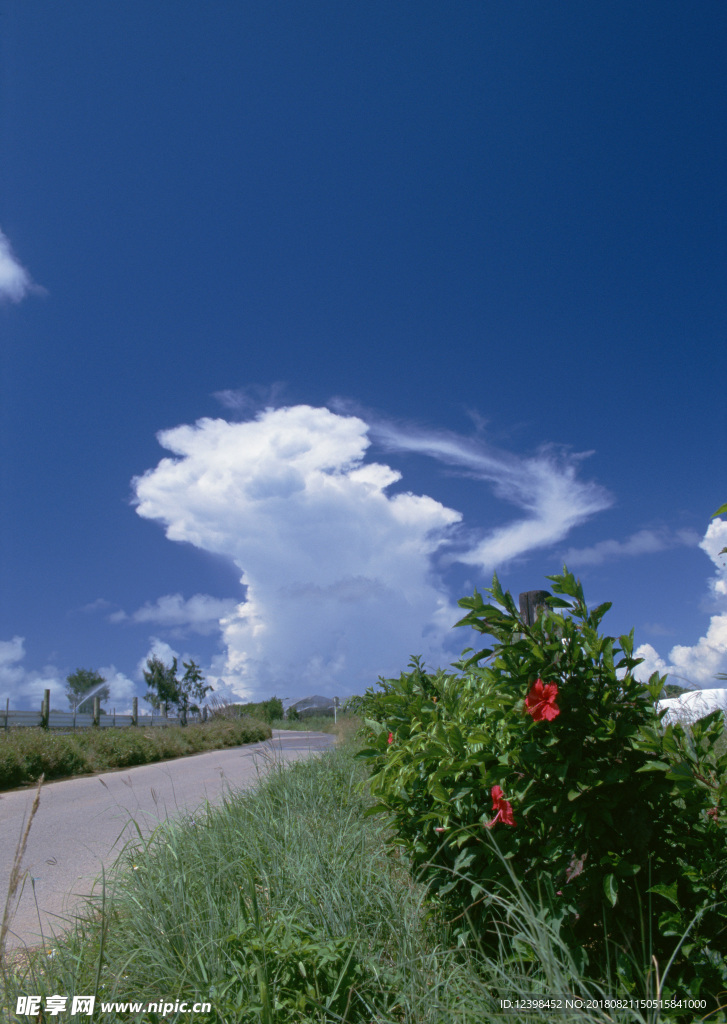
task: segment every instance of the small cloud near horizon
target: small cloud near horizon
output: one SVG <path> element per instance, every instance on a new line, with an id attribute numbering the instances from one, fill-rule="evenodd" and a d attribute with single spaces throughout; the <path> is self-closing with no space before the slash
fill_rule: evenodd
<path id="1" fill-rule="evenodd" d="M 710 523 L 705 535 L 698 545 L 711 560 L 717 571 L 707 582 L 708 589 L 718 610 L 710 618 L 710 623 L 704 635 L 693 645 L 674 645 L 666 658 L 662 657 L 651 644 L 643 644 L 636 649 L 635 656 L 643 658 L 645 662 L 636 669 L 638 678 L 645 680 L 655 671 L 668 675 L 679 683 L 697 689 L 716 689 L 725 681 L 716 677 L 727 672 L 727 568 L 724 557 L 719 552 L 727 543 L 727 522 L 717 518 Z"/>
<path id="2" fill-rule="evenodd" d="M 29 273 L 14 255 L 10 241 L 0 229 L 0 302 L 5 301 L 19 303 L 29 292 L 45 292 L 40 286 L 35 285 Z"/>

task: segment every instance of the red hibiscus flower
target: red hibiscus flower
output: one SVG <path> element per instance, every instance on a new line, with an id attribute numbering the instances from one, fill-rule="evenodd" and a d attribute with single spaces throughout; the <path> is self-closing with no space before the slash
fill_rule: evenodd
<path id="1" fill-rule="evenodd" d="M 388 741 L 387 741 L 389 745 L 393 743 L 394 739 L 393 733 L 389 731 L 388 737 Z"/>
<path id="2" fill-rule="evenodd" d="M 495 817 L 484 825 L 488 828 L 493 827 L 498 821 L 511 826 L 516 826 L 513 816 L 511 804 L 504 798 L 504 794 L 502 788 L 496 785 L 492 787 L 491 793 L 493 802 L 493 811 L 496 812 Z"/>
<path id="3" fill-rule="evenodd" d="M 525 708 L 535 721 L 547 720 L 551 722 L 560 712 L 560 708 L 554 703 L 558 694 L 557 684 L 544 684 L 542 680 L 538 678 L 532 687 L 525 700 Z"/>

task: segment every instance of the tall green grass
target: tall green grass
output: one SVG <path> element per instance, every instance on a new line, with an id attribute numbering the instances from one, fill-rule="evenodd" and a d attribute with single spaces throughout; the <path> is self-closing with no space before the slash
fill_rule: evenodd
<path id="1" fill-rule="evenodd" d="M 11 1021 L 17 994 L 96 994 L 100 1000 L 211 1001 L 210 1024 L 304 1024 L 345 1021 L 349 1024 L 474 1024 L 499 1019 L 500 1001 L 572 996 L 603 998 L 615 995 L 605 980 L 601 991 L 585 986 L 556 936 L 548 932 L 513 880 L 507 930 L 501 934 L 498 959 L 486 959 L 476 948 L 455 949 L 447 923 L 397 859 L 388 854 L 386 827 L 378 816 L 369 816 L 364 770 L 349 742 L 318 758 L 268 770 L 254 791 L 229 795 L 223 805 L 159 827 L 152 837 L 127 848 L 106 883 L 103 897 L 55 948 L 28 956 L 23 965 L 4 968 L 5 1013 Z M 659 1013 L 631 1011 L 618 1015 L 594 1008 L 556 1014 L 558 1022 L 660 1021 Z M 554 1020 L 553 1010 L 538 1007 L 501 1018 L 513 1024 Z M 113 1016 L 96 1013 L 93 1021 L 129 1019 L 155 1024 L 155 1015 Z M 170 1015 L 165 1020 L 190 1020 L 187 1014 Z"/>

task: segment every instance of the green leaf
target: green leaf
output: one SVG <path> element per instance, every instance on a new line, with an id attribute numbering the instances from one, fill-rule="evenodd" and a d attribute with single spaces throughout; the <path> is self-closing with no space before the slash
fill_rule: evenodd
<path id="1" fill-rule="evenodd" d="M 656 893 L 664 897 L 674 904 L 678 908 L 680 908 L 677 892 L 677 883 L 675 882 L 670 885 L 662 884 L 658 884 L 653 886 L 647 891 Z"/>
<path id="2" fill-rule="evenodd" d="M 430 791 L 433 797 L 440 802 L 446 804 L 450 802 L 451 796 L 437 779 L 434 782 L 430 784 Z"/>
<path id="3" fill-rule="evenodd" d="M 461 872 L 472 863 L 475 858 L 475 852 L 468 849 L 465 849 L 460 852 L 455 861 L 453 870 L 456 872 Z"/>
<path id="4" fill-rule="evenodd" d="M 615 906 L 618 898 L 618 885 L 614 874 L 607 874 L 603 880 L 603 888 L 605 896 L 610 902 L 611 906 Z"/>

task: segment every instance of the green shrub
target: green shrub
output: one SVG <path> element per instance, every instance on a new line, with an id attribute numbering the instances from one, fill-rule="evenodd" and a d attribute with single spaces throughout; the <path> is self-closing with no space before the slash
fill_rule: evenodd
<path id="1" fill-rule="evenodd" d="M 496 604 L 486 604 L 478 593 L 459 602 L 469 612 L 460 623 L 494 637 L 494 645 L 457 664 L 456 674 L 427 674 L 415 658 L 410 672 L 361 697 L 359 707 L 368 718 L 371 742 L 362 755 L 370 759 L 373 792 L 395 828 L 395 839 L 410 861 L 460 919 L 461 939 L 495 947 L 506 919 L 497 920 L 496 898 L 517 877 L 525 893 L 542 907 L 544 926 L 556 928 L 586 973 L 597 977 L 611 961 L 627 990 L 639 990 L 657 958 L 664 994 L 715 996 L 727 986 L 727 959 L 724 954 L 727 923 L 726 799 L 727 757 L 714 752 L 724 727 L 721 711 L 708 715 L 686 732 L 681 725 L 662 726 L 655 704 L 665 681 L 654 673 L 647 688 L 634 677 L 633 634 L 616 639 L 599 635 L 598 626 L 610 604 L 588 611 L 580 584 L 566 571 L 551 578 L 555 594 L 534 626 L 526 625 L 495 576 L 490 592 Z"/>
<path id="2" fill-rule="evenodd" d="M 24 780 L 24 766 L 22 756 L 16 745 L 5 739 L 4 741 L 0 740 L 0 782 L 3 788 L 10 788 L 21 785 Z"/>
<path id="3" fill-rule="evenodd" d="M 44 774 L 46 780 L 67 776 L 144 764 L 197 752 L 263 741 L 271 736 L 270 727 L 264 723 L 247 718 L 235 721 L 216 721 L 184 727 L 115 728 L 109 727 L 82 730 L 68 736 L 36 728 L 19 729 L 0 736 L 0 789 L 34 783 Z"/>
<path id="4" fill-rule="evenodd" d="M 281 699 L 274 697 L 266 701 L 241 704 L 228 705 L 224 710 L 228 712 L 234 709 L 234 714 L 238 717 L 249 717 L 263 721 L 269 724 L 275 720 L 282 719 L 284 711 Z"/>

